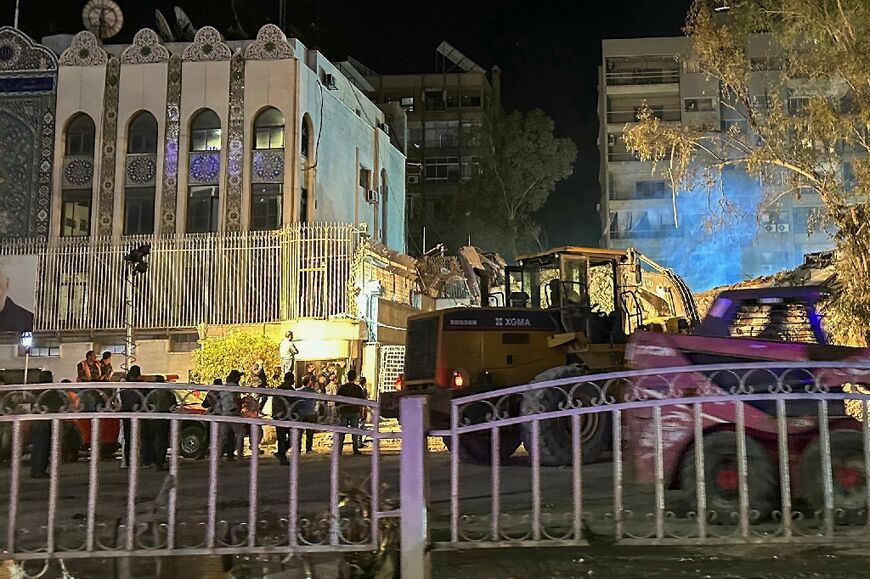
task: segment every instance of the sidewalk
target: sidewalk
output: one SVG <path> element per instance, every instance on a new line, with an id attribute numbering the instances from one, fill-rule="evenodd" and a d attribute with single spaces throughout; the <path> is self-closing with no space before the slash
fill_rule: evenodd
<path id="1" fill-rule="evenodd" d="M 870 547 L 824 547 L 790 545 L 770 546 L 735 545 L 716 547 L 628 547 L 546 548 L 512 549 L 474 549 L 450 552 L 433 552 L 432 557 L 432 579 L 494 578 L 504 579 L 596 577 L 626 579 L 637 577 L 663 579 L 693 577 L 716 579 L 747 578 L 757 579 L 862 578 L 870 575 L 868 560 Z"/>

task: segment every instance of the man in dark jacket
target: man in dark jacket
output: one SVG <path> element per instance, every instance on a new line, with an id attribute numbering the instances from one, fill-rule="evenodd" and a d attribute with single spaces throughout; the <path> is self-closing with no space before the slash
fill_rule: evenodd
<path id="1" fill-rule="evenodd" d="M 272 418 L 278 420 L 292 420 L 292 415 L 291 406 L 293 403 L 293 398 L 288 396 L 272 396 Z M 286 427 L 276 426 L 277 444 L 277 451 L 276 456 L 279 462 L 283 465 L 288 464 L 286 454 L 289 449 L 290 437 L 290 428 Z M 278 387 L 279 390 L 291 391 L 295 390 L 295 378 L 293 372 L 286 372 L 282 382 Z"/>
<path id="2" fill-rule="evenodd" d="M 356 404 L 340 402 L 336 404 L 340 420 L 339 424 L 348 428 L 357 429 L 359 426 L 362 408 Z M 365 392 L 356 382 L 356 371 L 352 369 L 347 372 L 347 382 L 338 388 L 337 395 L 340 396 L 362 399 L 366 398 Z M 351 435 L 353 451 L 354 455 L 360 455 L 360 436 L 355 434 Z M 345 433 L 341 433 L 339 437 L 339 453 L 342 453 L 345 436 Z"/>
<path id="3" fill-rule="evenodd" d="M 31 470 L 30 477 L 38 479 L 43 478 L 49 478 L 48 469 L 51 449 L 52 427 L 52 420 L 37 420 L 31 422 Z M 42 414 L 51 413 L 58 413 L 65 404 L 65 396 L 57 390 L 48 390 L 41 392 L 33 392 L 37 397 L 38 408 L 33 409 L 38 413 Z M 66 428 L 72 427 L 72 421 L 62 421 L 60 423 L 62 431 Z M 52 379 L 49 374 L 48 381 Z"/>

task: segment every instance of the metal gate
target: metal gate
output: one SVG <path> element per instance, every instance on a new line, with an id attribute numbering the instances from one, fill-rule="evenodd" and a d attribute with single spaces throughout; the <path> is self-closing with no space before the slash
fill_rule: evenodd
<path id="1" fill-rule="evenodd" d="M 389 346 L 381 346 L 380 351 L 379 393 L 395 391 L 397 378 L 403 373 L 405 354 L 405 346 L 400 346 L 393 345 Z"/>

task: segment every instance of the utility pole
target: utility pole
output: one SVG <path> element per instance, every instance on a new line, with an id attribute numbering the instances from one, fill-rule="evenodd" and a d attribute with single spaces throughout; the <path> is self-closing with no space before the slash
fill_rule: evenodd
<path id="1" fill-rule="evenodd" d="M 135 345 L 133 331 L 134 301 L 134 291 L 136 274 L 145 274 L 149 268 L 146 259 L 150 253 L 151 247 L 150 243 L 145 243 L 130 251 L 124 258 L 126 267 L 124 279 L 125 287 L 125 348 L 123 369 L 125 373 L 129 372 L 131 366 L 135 359 Z"/>
<path id="2" fill-rule="evenodd" d="M 16 0 L 15 7 L 14 17 L 13 28 L 18 29 L 19 27 L 19 20 L 20 8 L 19 6 L 20 0 Z"/>
<path id="3" fill-rule="evenodd" d="M 286 33 L 287 20 L 286 19 L 287 16 L 286 11 L 286 0 L 280 0 L 279 7 L 279 25 L 282 30 Z"/>

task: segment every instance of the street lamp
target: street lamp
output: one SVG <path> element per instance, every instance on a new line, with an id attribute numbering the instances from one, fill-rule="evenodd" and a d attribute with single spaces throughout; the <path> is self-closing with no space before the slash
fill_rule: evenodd
<path id="1" fill-rule="evenodd" d="M 124 256 L 125 264 L 125 327 L 126 331 L 125 340 L 125 359 L 123 367 L 125 373 L 129 371 L 134 354 L 133 327 L 133 311 L 134 305 L 133 301 L 134 277 L 138 274 L 143 274 L 147 272 L 149 264 L 146 260 L 151 251 L 151 243 L 143 243 Z"/>
<path id="2" fill-rule="evenodd" d="M 29 331 L 23 331 L 20 336 L 20 344 L 25 353 L 25 363 L 23 383 L 26 385 L 28 381 L 29 359 L 31 350 L 33 343 L 33 334 Z"/>

